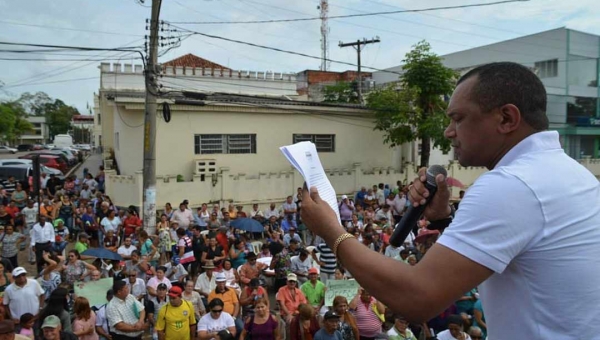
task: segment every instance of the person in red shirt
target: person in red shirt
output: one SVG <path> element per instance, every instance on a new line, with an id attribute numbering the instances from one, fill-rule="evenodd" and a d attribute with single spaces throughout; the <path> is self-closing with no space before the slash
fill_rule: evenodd
<path id="1" fill-rule="evenodd" d="M 13 221 L 17 216 L 20 211 L 18 207 L 16 206 L 14 201 L 11 201 L 8 206 L 5 207 L 5 211 L 13 218 Z"/>
<path id="2" fill-rule="evenodd" d="M 218 231 L 216 237 L 216 239 L 219 244 L 225 252 L 225 254 L 229 254 L 229 241 L 227 235 L 228 228 L 224 226 L 221 226 Z"/>
<path id="3" fill-rule="evenodd" d="M 142 225 L 141 219 L 138 216 L 136 210 L 131 207 L 130 207 L 127 212 L 127 216 L 124 221 L 123 223 L 124 229 L 124 237 L 123 239 L 130 236 L 135 233 L 136 229 Z"/>

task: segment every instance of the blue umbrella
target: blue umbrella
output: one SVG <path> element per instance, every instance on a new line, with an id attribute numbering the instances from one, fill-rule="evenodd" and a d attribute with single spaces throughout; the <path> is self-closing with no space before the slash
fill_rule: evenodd
<path id="1" fill-rule="evenodd" d="M 86 250 L 80 255 L 83 255 L 100 258 L 102 259 L 115 260 L 121 261 L 123 259 L 120 255 L 105 248 L 91 248 Z"/>
<path id="2" fill-rule="evenodd" d="M 255 232 L 259 233 L 264 231 L 264 228 L 260 222 L 251 218 L 239 218 L 232 221 L 231 221 L 230 225 L 234 228 L 244 230 L 248 232 Z"/>

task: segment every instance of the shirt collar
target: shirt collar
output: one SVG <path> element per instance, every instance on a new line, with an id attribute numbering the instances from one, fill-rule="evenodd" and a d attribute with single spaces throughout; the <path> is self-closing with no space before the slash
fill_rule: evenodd
<path id="1" fill-rule="evenodd" d="M 559 135 L 557 131 L 543 131 L 541 132 L 535 133 L 525 138 L 506 153 L 493 169 L 497 169 L 508 165 L 521 156 L 533 152 L 547 151 L 549 150 L 562 149 L 559 139 Z"/>

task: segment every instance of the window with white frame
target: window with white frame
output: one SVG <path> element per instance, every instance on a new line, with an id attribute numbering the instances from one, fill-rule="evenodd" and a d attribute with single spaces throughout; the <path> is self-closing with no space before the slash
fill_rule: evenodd
<path id="1" fill-rule="evenodd" d="M 293 143 L 296 143 L 305 141 L 309 141 L 314 143 L 318 152 L 335 152 L 335 134 L 293 134 Z"/>
<path id="2" fill-rule="evenodd" d="M 194 154 L 251 154 L 256 153 L 256 134 L 198 134 L 194 136 Z"/>
<path id="3" fill-rule="evenodd" d="M 542 61 L 538 62 L 535 62 L 534 66 L 537 71 L 539 78 L 546 78 L 557 77 L 558 75 L 558 59 L 553 59 L 551 60 Z"/>

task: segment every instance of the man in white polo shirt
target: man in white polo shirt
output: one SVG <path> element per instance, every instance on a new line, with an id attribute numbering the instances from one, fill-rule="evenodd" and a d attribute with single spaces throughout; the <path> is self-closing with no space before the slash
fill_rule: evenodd
<path id="1" fill-rule="evenodd" d="M 36 280 L 27 278 L 27 271 L 22 267 L 16 267 L 12 272 L 14 282 L 8 286 L 4 292 L 3 299 L 3 304 L 9 307 L 8 310 L 11 318 L 18 324 L 22 315 L 26 313 L 30 313 L 35 316 L 39 313 L 44 301 L 44 291 Z"/>
<path id="2" fill-rule="evenodd" d="M 467 191 L 451 224 L 416 266 L 407 266 L 386 258 L 361 246 L 351 235 L 345 234 L 334 213 L 313 188 L 303 195 L 302 219 L 309 228 L 324 238 L 342 263 L 354 276 L 359 283 L 391 309 L 412 320 L 427 320 L 454 302 L 466 291 L 478 285 L 490 339 L 588 339 L 600 339 L 600 240 L 600 183 L 588 170 L 563 152 L 557 131 L 547 131 L 549 125 L 546 113 L 546 93 L 543 83 L 528 68 L 518 64 L 505 62 L 485 65 L 472 69 L 460 79 L 446 110 L 451 122 L 444 133 L 451 141 L 461 166 L 486 166 L 490 171 L 480 176 Z M 438 221 L 451 215 L 449 203 L 450 194 L 442 174 L 436 177 L 438 191 L 427 206 L 423 215 L 430 221 Z M 429 193 L 424 185 L 425 175 L 423 169 L 410 188 L 410 200 L 414 205 L 425 204 Z M 403 289 L 389 289 L 391 285 Z"/>

